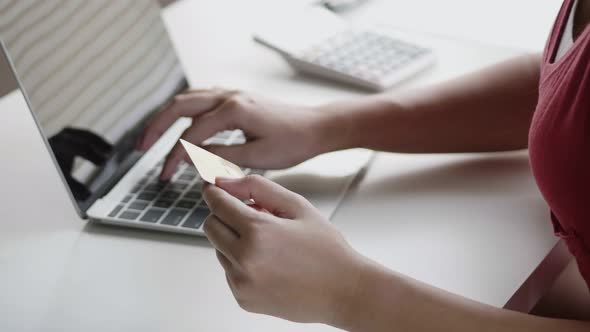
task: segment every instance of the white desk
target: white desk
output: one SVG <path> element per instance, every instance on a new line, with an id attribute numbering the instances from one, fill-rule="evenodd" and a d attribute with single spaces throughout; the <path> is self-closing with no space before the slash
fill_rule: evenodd
<path id="1" fill-rule="evenodd" d="M 536 0 L 522 0 L 518 1 L 506 0 L 484 1 L 458 0 L 418 0 L 408 1 L 370 0 L 370 5 L 362 7 L 352 13 L 356 17 L 365 17 L 373 21 L 386 22 L 390 25 L 459 38 L 466 40 L 484 41 L 489 44 L 507 46 L 523 50 L 536 51 L 542 50 L 559 9 L 563 2 L 562 0 L 546 0 L 541 3 Z"/>
<path id="2" fill-rule="evenodd" d="M 0 175 L 2 207 L 0 215 L 0 331 L 320 331 L 333 329 L 320 325 L 302 325 L 244 312 L 234 303 L 212 249 L 205 239 L 87 224 L 76 215 L 30 118 L 23 108 L 3 103 L 0 127 L 0 153 L 3 157 Z M 542 280 L 553 276 L 549 268 L 564 261 L 547 258 L 558 242 L 552 235 L 547 209 L 538 192 L 529 171 L 525 152 L 503 154 L 438 156 L 379 154 L 365 175 L 357 182 L 333 220 L 356 249 L 391 268 L 428 283 L 473 299 L 497 306 L 523 307 L 522 299 L 511 299 L 529 277 L 529 284 L 547 285 Z M 277 57 L 253 44 L 249 37 L 249 29 L 259 18 L 272 12 L 273 1 L 187 0 L 167 8 L 164 15 L 193 86 L 221 85 L 247 89 L 292 101 L 315 103 L 362 94 L 354 90 L 335 86 L 295 75 Z M 404 86 L 417 86 L 445 79 L 512 55 L 511 50 L 439 39 L 428 42 L 436 48 L 439 58 L 438 66 Z"/>

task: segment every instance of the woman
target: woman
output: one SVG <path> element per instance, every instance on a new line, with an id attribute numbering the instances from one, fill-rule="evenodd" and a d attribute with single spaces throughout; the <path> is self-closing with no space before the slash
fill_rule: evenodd
<path id="1" fill-rule="evenodd" d="M 209 146 L 212 152 L 246 167 L 277 168 L 291 166 L 324 152 L 356 147 L 395 152 L 423 153 L 500 151 L 529 148 L 532 167 L 537 182 L 552 211 L 551 218 L 557 234 L 565 239 L 578 264 L 581 275 L 590 283 L 590 209 L 585 205 L 590 193 L 590 52 L 590 33 L 586 26 L 590 19 L 590 0 L 565 0 L 543 55 L 521 56 L 459 79 L 405 96 L 379 95 L 357 100 L 313 107 L 287 105 L 244 93 L 220 90 L 197 90 L 181 95 L 148 126 L 139 147 L 146 149 L 180 116 L 194 117 L 193 125 L 184 134 L 184 139 L 199 143 L 219 131 L 238 128 L 245 131 L 249 141 L 240 146 Z M 238 180 L 216 179 L 216 186 L 206 186 L 204 194 L 212 213 L 205 222 L 205 230 L 226 273 L 228 283 L 237 301 L 244 309 L 301 322 L 321 322 L 351 331 L 590 331 L 590 322 L 545 318 L 494 308 L 436 289 L 384 268 L 355 252 L 333 226 L 305 199 L 261 177 L 253 176 Z M 161 176 L 169 179 L 179 161 L 187 158 L 182 147 L 176 146 L 169 156 Z M 253 198 L 263 210 L 254 210 L 241 202 Z"/>

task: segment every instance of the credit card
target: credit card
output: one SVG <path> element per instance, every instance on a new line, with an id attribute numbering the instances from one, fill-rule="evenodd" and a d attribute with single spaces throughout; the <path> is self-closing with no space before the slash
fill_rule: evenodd
<path id="1" fill-rule="evenodd" d="M 181 143 L 185 149 L 200 175 L 204 180 L 212 184 L 215 184 L 215 177 L 234 178 L 241 178 L 245 176 L 240 167 L 206 150 L 184 140 L 180 139 Z"/>

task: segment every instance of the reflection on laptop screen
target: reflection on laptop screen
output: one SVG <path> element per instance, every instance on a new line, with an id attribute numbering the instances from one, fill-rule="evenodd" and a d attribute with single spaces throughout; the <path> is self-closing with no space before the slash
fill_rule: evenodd
<path id="1" fill-rule="evenodd" d="M 23 91 L 28 98 L 33 113 L 53 152 L 54 156 L 73 195 L 83 211 L 128 170 L 140 156 L 133 148 L 147 118 L 165 104 L 169 98 L 187 86 L 183 72 L 160 16 L 160 8 L 155 1 L 70 0 L 62 1 L 24 0 L 3 3 L 0 7 L 0 35 L 12 60 Z"/>

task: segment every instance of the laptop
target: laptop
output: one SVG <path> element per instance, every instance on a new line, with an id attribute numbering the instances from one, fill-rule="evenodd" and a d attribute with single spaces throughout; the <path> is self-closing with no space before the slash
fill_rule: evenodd
<path id="1" fill-rule="evenodd" d="M 170 232 L 203 235 L 203 222 L 209 212 L 201 194 L 202 181 L 193 165 L 182 163 L 169 182 L 160 182 L 158 176 L 166 156 L 192 120 L 187 118 L 180 119 L 166 131 L 153 147 L 143 154 L 135 150 L 135 144 L 149 119 L 164 107 L 169 100 L 188 87 L 185 75 L 161 18 L 159 5 L 154 1 L 95 1 L 89 2 L 69 1 L 58 3 L 36 0 L 25 6 L 19 1 L 2 7 L 0 13 L 0 26 L 2 71 L 9 84 L 25 98 L 30 111 L 53 160 L 57 171 L 72 200 L 74 207 L 82 218 L 95 222 Z M 369 150 L 356 149 L 319 156 L 290 169 L 270 172 L 254 169 L 243 169 L 246 174 L 262 174 L 305 196 L 328 218 L 332 215 L 354 179 L 366 166 L 372 155 Z M 246 139 L 240 130 L 220 132 L 203 143 L 242 144 Z"/>

